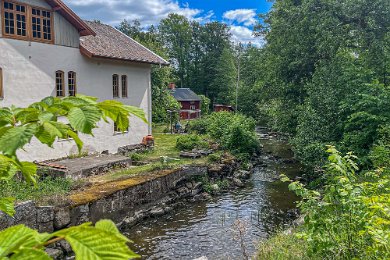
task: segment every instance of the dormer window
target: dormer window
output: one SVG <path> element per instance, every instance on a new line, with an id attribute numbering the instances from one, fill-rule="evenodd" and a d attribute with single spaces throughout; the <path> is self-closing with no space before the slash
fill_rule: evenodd
<path id="1" fill-rule="evenodd" d="M 24 40 L 52 43 L 53 41 L 53 16 L 52 11 L 41 8 L 33 7 L 26 4 L 19 3 L 12 1 L 2 1 L 2 29 L 5 37 Z"/>

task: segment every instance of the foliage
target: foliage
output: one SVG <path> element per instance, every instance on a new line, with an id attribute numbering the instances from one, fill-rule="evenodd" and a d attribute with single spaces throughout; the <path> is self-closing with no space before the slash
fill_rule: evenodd
<path id="1" fill-rule="evenodd" d="M 203 135 L 207 133 L 207 129 L 208 123 L 207 117 L 204 116 L 203 119 L 197 120 L 192 120 L 187 123 L 187 127 L 186 128 L 188 132 L 198 134 Z"/>
<path id="2" fill-rule="evenodd" d="M 240 114 L 235 114 L 227 112 L 219 112 L 217 113 L 213 112 L 209 116 L 190 122 L 189 131 L 200 134 L 206 134 L 216 141 L 224 148 L 236 154 L 243 154 L 247 156 L 255 152 L 259 149 L 259 142 L 255 130 L 255 121 L 252 119 Z"/>
<path id="3" fill-rule="evenodd" d="M 358 168 L 356 162 L 357 158 L 350 153 L 344 156 L 330 145 L 328 149 L 329 161 L 325 168 L 325 184 L 322 191 L 309 190 L 298 182 L 292 182 L 288 187 L 302 197 L 302 201 L 298 205 L 305 217 L 303 229 L 298 235 L 307 241 L 309 256 L 324 258 L 331 256 L 335 259 L 386 259 L 390 257 L 390 175 L 381 169 L 360 174 L 357 174 Z M 284 175 L 283 181 L 290 181 Z"/>
<path id="4" fill-rule="evenodd" d="M 261 242 L 258 250 L 256 259 L 260 260 L 264 259 L 271 260 L 282 260 L 286 259 L 291 260 L 314 260 L 318 258 L 307 256 L 306 252 L 307 248 L 307 244 L 305 240 L 298 238 L 295 234 L 295 230 L 292 232 L 283 232 L 277 233 L 273 235 L 268 239 Z"/>
<path id="5" fill-rule="evenodd" d="M 208 95 L 213 98 L 213 103 L 224 104 L 233 104 L 235 99 L 235 91 L 237 79 L 237 71 L 235 63 L 235 59 L 232 52 L 229 48 L 225 48 L 222 52 L 216 64 L 215 72 L 215 76 L 210 85 L 210 90 L 208 91 Z"/>
<path id="6" fill-rule="evenodd" d="M 201 109 L 200 107 L 202 115 L 208 115 L 210 112 L 210 108 L 211 102 L 209 98 L 204 95 L 199 95 L 199 96 L 201 99 Z"/>
<path id="7" fill-rule="evenodd" d="M 25 108 L 11 107 L 4 107 L 0 109 L 0 180 L 6 185 L 13 180 L 17 172 L 21 173 L 27 183 L 36 185 L 37 168 L 34 163 L 20 161 L 17 156 L 17 151 L 24 148 L 34 137 L 43 144 L 52 147 L 56 140 L 71 137 L 81 153 L 83 143 L 79 137 L 79 133 L 93 136 L 93 129 L 97 128 L 97 123 L 102 120 L 106 121 L 111 120 L 115 122 L 119 129 L 126 131 L 130 125 L 129 118 L 132 114 L 146 122 L 143 110 L 139 108 L 124 105 L 120 102 L 107 100 L 102 102 L 97 102 L 97 98 L 79 95 L 79 96 L 62 98 L 48 97 Z M 136 255 L 130 251 L 126 244 L 127 240 L 117 230 L 114 223 L 107 221 L 99 221 L 94 228 L 89 223 L 57 232 L 53 234 L 41 234 L 22 225 L 10 227 L 0 233 L 0 258 L 15 259 L 27 258 L 42 259 L 50 259 L 44 251 L 44 247 L 53 243 L 50 239 L 64 239 L 68 241 L 76 253 L 77 259 L 112 257 L 119 259 L 125 259 L 134 258 Z M 13 208 L 14 198 L 6 197 L 0 197 L 0 210 L 12 216 L 16 212 Z M 111 251 L 114 246 L 116 248 L 115 252 Z M 49 191 L 50 187 L 44 187 Z"/>
<path id="8" fill-rule="evenodd" d="M 181 107 L 180 103 L 170 94 L 168 90 L 164 90 L 160 92 L 160 96 L 159 96 L 153 100 L 153 121 L 156 123 L 160 123 L 164 122 L 169 123 L 171 119 L 170 117 L 170 113 L 166 112 L 169 110 L 174 111 L 172 114 L 172 122 L 177 122 L 179 119 L 179 111 Z"/>
<path id="9" fill-rule="evenodd" d="M 154 65 L 152 68 L 151 78 L 152 80 L 151 84 L 152 90 L 152 104 L 153 108 L 152 113 L 152 121 L 156 123 L 167 122 L 168 118 L 167 110 L 177 110 L 181 108 L 178 102 L 172 98 L 167 88 L 168 84 L 174 80 L 173 69 L 171 66 L 160 66 Z M 163 45 L 160 39 L 160 35 L 156 28 L 152 26 L 145 30 L 141 27 L 141 23 L 137 20 L 131 21 L 124 20 L 118 27 L 118 30 L 138 41 L 163 58 L 168 59 L 168 50 Z M 177 113 L 174 118 L 175 120 L 179 119 Z"/>
<path id="10" fill-rule="evenodd" d="M 230 187 L 230 183 L 229 180 L 225 179 L 219 180 L 221 179 L 212 179 L 207 175 L 205 175 L 200 178 L 200 182 L 202 183 L 202 186 L 205 191 L 206 192 L 212 194 L 218 193 L 221 190 L 225 190 L 229 188 Z M 218 186 L 218 190 L 217 190 L 213 187 Z"/>
<path id="11" fill-rule="evenodd" d="M 91 223 L 86 223 L 82 225 L 58 231 L 52 234 L 40 233 L 23 225 L 14 226 L 0 232 L 0 255 L 1 259 L 42 259 L 40 260 L 52 259 L 45 253 L 44 248 L 61 240 L 66 240 L 71 246 L 75 253 L 77 259 L 133 259 L 139 257 L 128 249 L 127 243 L 130 241 L 121 234 L 113 222 L 109 220 L 102 220 L 97 222 L 94 227 Z"/>
<path id="12" fill-rule="evenodd" d="M 208 143 L 202 139 L 199 135 L 183 135 L 179 137 L 178 136 L 176 143 L 176 148 L 182 151 L 187 151 L 192 150 L 196 148 L 208 148 Z"/>
<path id="13" fill-rule="evenodd" d="M 343 151 L 354 151 L 360 158 L 359 164 L 369 168 L 370 162 L 368 156 L 373 146 L 378 141 L 378 131 L 389 122 L 389 114 L 390 54 L 389 50 L 390 42 L 390 2 L 385 0 L 362 1 L 341 0 L 305 0 L 301 1 L 277 0 L 268 14 L 259 16 L 260 20 L 255 29 L 256 34 L 265 37 L 266 42 L 262 50 L 245 49 L 242 59 L 242 64 L 249 64 L 253 67 L 243 66 L 243 71 L 250 79 L 244 79 L 241 88 L 242 112 L 253 116 L 255 109 L 255 118 L 276 130 L 290 134 L 296 155 L 304 164 L 313 168 L 326 162 L 326 156 L 321 148 L 326 144 L 336 144 Z M 251 71 L 256 67 L 257 75 Z"/>

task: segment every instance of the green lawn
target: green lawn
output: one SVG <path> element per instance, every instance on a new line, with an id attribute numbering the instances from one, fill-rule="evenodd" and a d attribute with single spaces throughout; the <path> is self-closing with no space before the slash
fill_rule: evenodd
<path id="1" fill-rule="evenodd" d="M 196 159 L 188 159 L 180 158 L 180 151 L 176 147 L 176 141 L 180 134 L 163 133 L 163 131 L 166 127 L 166 125 L 159 125 L 153 127 L 153 135 L 155 139 L 155 146 L 153 150 L 132 156 L 139 162 L 148 163 L 145 165 L 135 166 L 125 169 L 113 172 L 97 178 L 96 180 L 100 181 L 105 180 L 114 180 L 122 178 L 131 175 L 148 172 L 161 169 L 168 168 L 176 168 L 184 165 L 199 164 L 203 164 L 207 163 L 208 159 L 207 157 L 204 157 Z M 161 156 L 166 156 L 171 159 L 168 164 L 163 165 L 161 162 Z"/>

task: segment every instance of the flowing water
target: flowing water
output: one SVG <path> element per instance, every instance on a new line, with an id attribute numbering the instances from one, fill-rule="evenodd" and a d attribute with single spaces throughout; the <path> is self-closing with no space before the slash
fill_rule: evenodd
<path id="1" fill-rule="evenodd" d="M 296 197 L 288 190 L 287 185 L 278 181 L 278 177 L 282 172 L 290 177 L 294 177 L 302 174 L 300 165 L 291 160 L 293 155 L 286 142 L 270 137 L 264 129 L 258 129 L 259 137 L 264 148 L 261 158 L 263 165 L 256 167 L 253 175 L 245 188 L 232 190 L 212 199 L 211 201 L 190 203 L 162 217 L 147 220 L 140 223 L 129 230 L 128 235 L 133 242 L 132 249 L 146 259 L 194 259 L 204 256 L 210 260 L 217 259 L 244 259 L 244 254 L 253 255 L 259 242 L 277 229 L 286 228 L 294 217 L 294 212 Z"/>

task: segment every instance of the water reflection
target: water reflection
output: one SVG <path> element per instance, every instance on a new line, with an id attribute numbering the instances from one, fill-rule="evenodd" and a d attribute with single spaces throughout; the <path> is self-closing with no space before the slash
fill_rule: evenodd
<path id="1" fill-rule="evenodd" d="M 141 223 L 129 230 L 128 237 L 134 242 L 133 249 L 145 259 L 192 259 L 205 256 L 209 259 L 242 259 L 242 251 L 237 239 L 233 225 L 237 219 L 246 225 L 246 233 L 244 237 L 246 248 L 250 254 L 254 254 L 259 240 L 265 238 L 278 227 L 290 221 L 292 209 L 297 198 L 288 190 L 287 185 L 277 180 L 279 174 L 284 173 L 291 177 L 301 174 L 301 168 L 299 164 L 291 162 L 283 164 L 283 159 L 291 159 L 293 154 L 285 142 L 273 139 L 264 134 L 259 137 L 264 147 L 263 165 L 257 168 L 249 183 L 245 188 L 232 191 L 215 198 L 211 201 L 188 204 L 184 207 L 180 208 L 169 214 L 155 219 L 150 219 Z"/>

